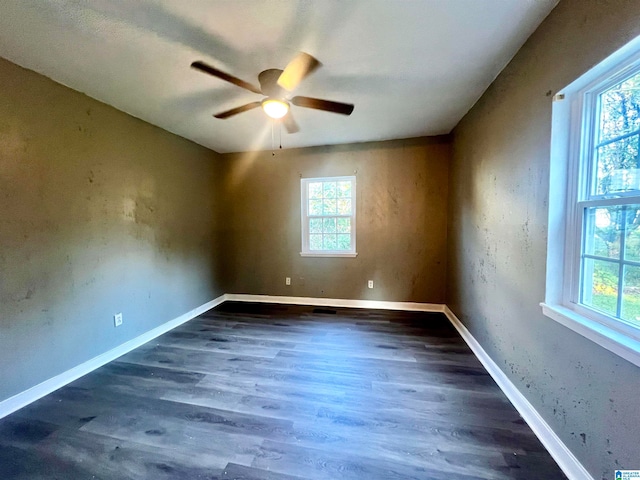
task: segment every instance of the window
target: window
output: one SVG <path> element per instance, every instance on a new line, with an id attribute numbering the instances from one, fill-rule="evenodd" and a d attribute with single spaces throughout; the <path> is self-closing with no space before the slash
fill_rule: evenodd
<path id="1" fill-rule="evenodd" d="M 547 291 L 543 309 L 544 313 L 640 366 L 640 39 L 637 39 L 570 85 L 555 97 L 553 112 L 550 188 L 549 234 L 547 268 Z"/>
<path id="2" fill-rule="evenodd" d="M 354 175 L 345 177 L 309 178 L 301 180 L 302 244 L 302 256 L 356 256 L 356 179 Z"/>
<path id="3" fill-rule="evenodd" d="M 593 133 L 586 138 L 580 162 L 583 171 L 582 191 L 578 191 L 577 214 L 582 220 L 582 231 L 579 280 L 580 288 L 578 299 L 580 304 L 635 327 L 640 327 L 640 212 L 640 158 L 639 154 L 640 122 L 640 66 L 621 78 L 615 78 L 587 94 L 583 109 L 585 123 Z"/>

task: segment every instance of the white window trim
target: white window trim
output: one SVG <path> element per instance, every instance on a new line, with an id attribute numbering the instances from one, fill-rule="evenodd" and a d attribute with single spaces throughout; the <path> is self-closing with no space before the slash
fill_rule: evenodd
<path id="1" fill-rule="evenodd" d="M 356 211 L 357 198 L 356 175 L 352 176 L 338 176 L 330 177 L 302 178 L 300 183 L 301 189 L 301 220 L 302 250 L 299 254 L 303 257 L 340 257 L 353 258 L 357 257 L 357 252 L 356 233 L 357 229 L 356 224 Z M 348 251 L 338 250 L 340 251 L 311 251 L 309 248 L 309 235 L 307 218 L 308 214 L 308 197 L 307 199 L 308 183 L 314 182 L 340 181 L 351 180 L 353 194 L 351 198 L 352 204 L 352 211 L 351 220 L 352 230 L 351 234 L 353 249 Z"/>
<path id="2" fill-rule="evenodd" d="M 581 187 L 576 179 L 583 181 L 585 176 L 580 175 L 580 154 L 584 146 L 584 127 L 592 128 L 582 124 L 584 117 L 582 111 L 585 94 L 613 76 L 621 76 L 640 61 L 640 36 L 562 90 L 554 99 L 552 121 L 547 258 L 546 286 L 545 301 L 541 303 L 543 314 L 640 367 L 640 330 L 577 304 L 579 281 L 580 248 L 576 248 L 582 236 L 582 217 L 575 206 Z M 611 199 L 612 204 L 619 200 Z"/>

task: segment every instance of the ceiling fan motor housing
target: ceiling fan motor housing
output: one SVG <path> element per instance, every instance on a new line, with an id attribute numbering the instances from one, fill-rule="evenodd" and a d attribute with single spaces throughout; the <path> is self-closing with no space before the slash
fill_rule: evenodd
<path id="1" fill-rule="evenodd" d="M 258 77 L 262 93 L 267 96 L 276 99 L 284 99 L 287 92 L 283 88 L 279 86 L 277 82 L 283 70 L 279 69 L 268 69 L 261 72 Z"/>

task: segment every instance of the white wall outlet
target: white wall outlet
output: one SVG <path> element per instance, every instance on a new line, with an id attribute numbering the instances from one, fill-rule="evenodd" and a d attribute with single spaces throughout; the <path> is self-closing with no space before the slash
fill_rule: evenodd
<path id="1" fill-rule="evenodd" d="M 291 285 L 291 279 L 290 277 L 286 277 L 285 280 L 285 284 L 287 285 Z"/>
<path id="2" fill-rule="evenodd" d="M 123 317 L 122 313 L 118 313 L 114 315 L 114 323 L 115 327 L 122 325 L 123 321 Z"/>
<path id="3" fill-rule="evenodd" d="M 373 280 L 368 280 L 368 288 L 372 289 L 374 288 L 374 284 Z"/>

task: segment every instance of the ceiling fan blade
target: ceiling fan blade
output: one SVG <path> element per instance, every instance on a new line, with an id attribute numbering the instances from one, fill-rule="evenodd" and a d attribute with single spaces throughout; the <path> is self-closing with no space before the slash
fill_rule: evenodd
<path id="1" fill-rule="evenodd" d="M 191 67 L 214 76 L 255 93 L 262 94 L 261 90 L 257 87 L 236 77 L 222 71 L 201 61 L 196 61 L 191 64 Z"/>
<path id="2" fill-rule="evenodd" d="M 278 79 L 278 85 L 288 91 L 293 91 L 301 81 L 314 71 L 321 66 L 320 62 L 312 56 L 301 51 L 294 59 L 290 61 Z"/>
<path id="3" fill-rule="evenodd" d="M 290 110 L 283 118 L 282 120 L 285 128 L 289 134 L 297 133 L 300 129 L 291 112 Z"/>
<path id="4" fill-rule="evenodd" d="M 346 115 L 350 115 L 354 109 L 354 105 L 309 97 L 301 96 L 296 96 L 291 99 L 291 101 L 294 105 L 309 108 L 321 110 Z"/>
<path id="5" fill-rule="evenodd" d="M 219 113 L 214 115 L 215 118 L 221 119 L 225 119 L 237 114 L 259 107 L 262 103 L 257 101 L 253 102 Z"/>

